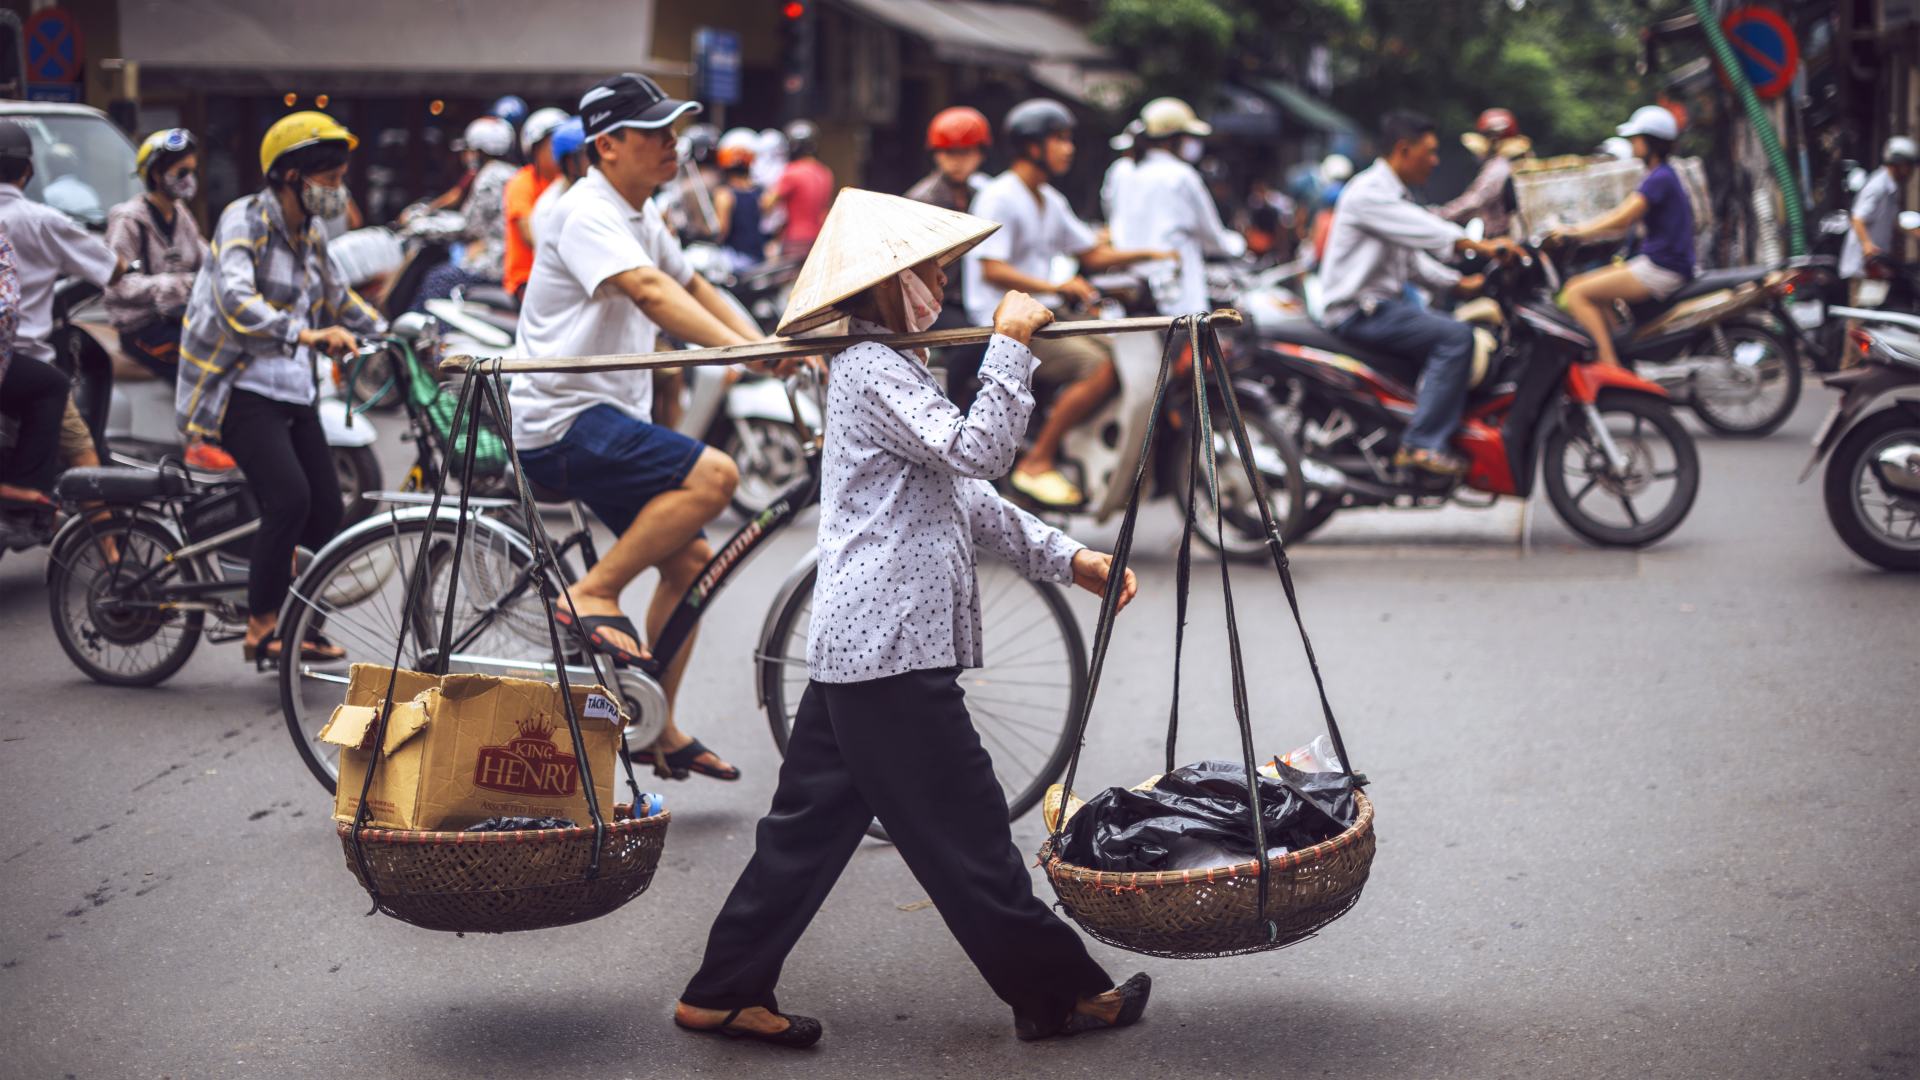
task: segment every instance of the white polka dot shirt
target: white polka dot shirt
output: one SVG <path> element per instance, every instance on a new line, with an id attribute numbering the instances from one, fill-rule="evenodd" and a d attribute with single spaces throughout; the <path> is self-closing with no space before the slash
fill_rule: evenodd
<path id="1" fill-rule="evenodd" d="M 982 390 L 964 414 L 943 393 L 924 363 L 880 344 L 861 343 L 831 358 L 819 532 L 819 572 L 811 618 L 807 658 L 810 677 L 826 684 L 867 681 L 918 670 L 982 665 L 981 614 L 975 571 L 975 546 L 983 546 L 1032 580 L 1071 581 L 1071 560 L 1082 545 L 998 496 L 990 481 L 1012 469 L 1034 402 L 1029 383 L 1037 361 L 1028 349 L 1008 337 L 993 336 L 980 369 Z M 886 333 L 885 328 L 855 320 L 854 333 Z"/>

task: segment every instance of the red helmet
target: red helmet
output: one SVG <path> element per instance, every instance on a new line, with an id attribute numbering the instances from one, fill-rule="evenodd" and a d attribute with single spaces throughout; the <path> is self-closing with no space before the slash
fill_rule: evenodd
<path id="1" fill-rule="evenodd" d="M 1490 138 L 1500 139 L 1520 134 L 1517 118 L 1511 111 L 1503 108 L 1489 108 L 1481 113 L 1476 122 L 1476 131 Z"/>
<path id="2" fill-rule="evenodd" d="M 940 112 L 931 120 L 927 135 L 927 150 L 959 150 L 983 147 L 991 143 L 991 130 L 987 118 L 977 110 L 969 107 L 951 107 Z"/>

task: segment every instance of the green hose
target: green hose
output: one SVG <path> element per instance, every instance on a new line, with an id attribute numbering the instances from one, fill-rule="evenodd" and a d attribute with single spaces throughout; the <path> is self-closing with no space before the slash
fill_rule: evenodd
<path id="1" fill-rule="evenodd" d="M 1790 251 L 1793 256 L 1804 256 L 1807 250 L 1801 195 L 1790 165 L 1777 133 L 1712 11 L 1709 0 L 1691 0 L 1692 6 L 1720 65 L 1740 99 L 1750 123 L 1756 131 L 1780 189 L 1786 211 Z"/>

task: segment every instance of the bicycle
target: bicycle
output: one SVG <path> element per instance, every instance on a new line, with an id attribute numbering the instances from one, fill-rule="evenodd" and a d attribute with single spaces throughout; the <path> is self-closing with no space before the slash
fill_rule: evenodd
<path id="1" fill-rule="evenodd" d="M 354 658 L 389 665 L 404 634 L 403 665 L 429 670 L 438 660 L 444 588 L 422 590 L 429 600 L 406 603 L 404 585 L 420 552 L 426 551 L 428 580 L 443 581 L 461 529 L 467 530 L 447 670 L 542 678 L 554 675 L 531 524 L 498 499 L 469 498 L 480 512 L 466 515 L 413 507 L 378 515 L 326 546 L 296 583 L 283 621 L 294 635 L 326 629 Z M 995 561 L 980 566 L 987 664 L 962 676 L 977 727 L 992 754 L 1014 818 L 1031 809 L 1066 766 L 1070 723 L 1086 694 L 1086 660 L 1083 639 L 1059 586 L 1028 581 Z M 672 612 L 642 664 L 614 669 L 616 689 L 629 708 L 628 746 L 650 747 L 666 723 L 667 705 L 659 680 L 732 577 L 819 500 L 821 435 L 804 424 L 792 381 L 787 389 L 805 452 L 805 472 L 723 543 Z M 792 568 L 768 611 L 754 651 L 757 697 L 783 754 L 806 677 L 805 647 L 817 558 L 812 551 Z M 337 748 L 316 738 L 348 680 L 344 673 L 286 653 L 282 661 L 282 701 L 291 735 L 310 770 L 330 792 L 335 785 Z M 570 583 L 597 559 L 589 525 L 578 503 L 567 501 L 573 529 L 554 544 L 560 580 Z M 331 601 L 382 575 L 386 584 L 350 606 Z M 593 672 L 578 655 L 567 658 L 568 678 L 592 680 Z M 503 394 L 494 389 L 496 415 L 505 416 Z"/>
<path id="2" fill-rule="evenodd" d="M 214 644 L 231 643 L 245 636 L 248 540 L 260 528 L 258 506 L 239 474 L 202 473 L 167 458 L 153 467 L 125 466 L 68 470 L 57 490 L 70 517 L 49 543 L 48 605 L 57 640 L 73 664 L 96 681 L 117 686 L 153 686 L 169 678 L 188 661 L 203 636 Z M 453 424 L 451 396 L 427 375 L 419 355 L 435 347 L 430 324 L 423 315 L 399 320 L 393 333 L 371 337 L 340 370 L 346 385 L 374 358 L 390 358 L 407 412 L 417 456 L 403 492 L 357 493 L 379 501 L 422 501 L 421 491 L 437 476 L 437 459 L 464 446 L 464 431 Z M 507 459 L 497 434 L 481 428 L 479 453 L 499 470 Z M 330 603 L 359 603 L 360 593 L 350 590 L 327 594 Z M 354 588 L 363 591 L 378 583 L 365 580 Z"/>

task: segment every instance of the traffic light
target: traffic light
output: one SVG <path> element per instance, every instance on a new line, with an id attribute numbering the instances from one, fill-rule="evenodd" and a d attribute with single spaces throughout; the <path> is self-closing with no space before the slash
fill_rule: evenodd
<path id="1" fill-rule="evenodd" d="M 782 26 L 783 44 L 782 86 L 784 93 L 783 119 L 789 120 L 815 114 L 814 95 L 817 71 L 817 13 L 814 9 L 815 0 L 778 0 Z"/>

